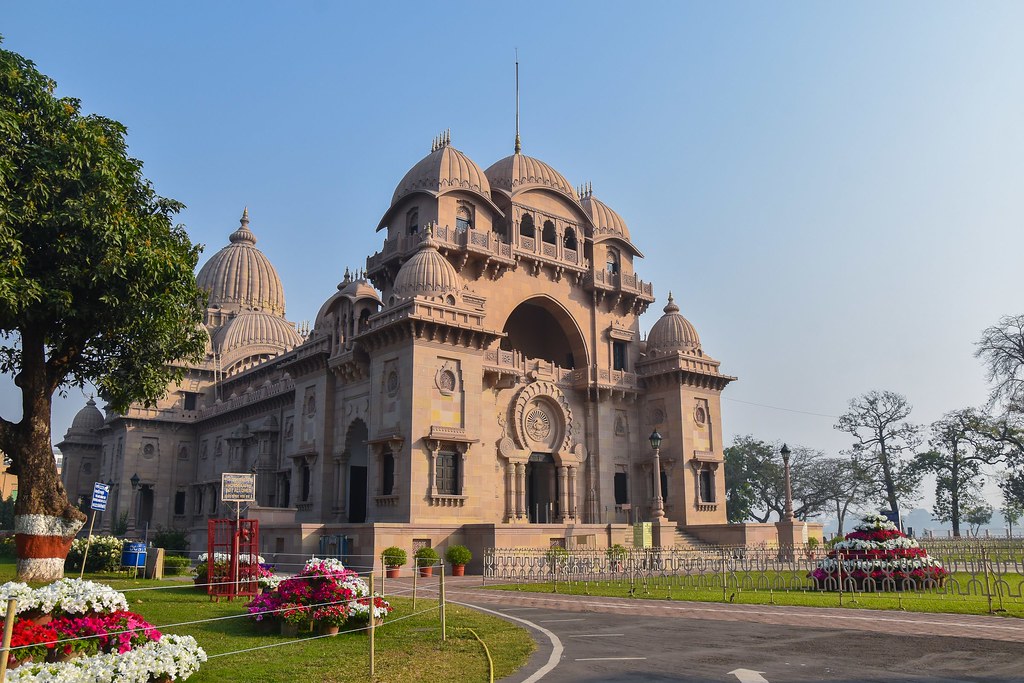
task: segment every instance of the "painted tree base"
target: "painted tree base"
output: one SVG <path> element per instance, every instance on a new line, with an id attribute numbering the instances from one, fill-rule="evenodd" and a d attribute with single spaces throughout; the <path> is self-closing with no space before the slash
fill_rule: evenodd
<path id="1" fill-rule="evenodd" d="M 83 521 L 50 515 L 30 514 L 28 515 L 15 515 L 15 537 L 18 579 L 27 582 L 52 582 L 63 577 L 64 563 L 75 535 L 83 527 Z"/>

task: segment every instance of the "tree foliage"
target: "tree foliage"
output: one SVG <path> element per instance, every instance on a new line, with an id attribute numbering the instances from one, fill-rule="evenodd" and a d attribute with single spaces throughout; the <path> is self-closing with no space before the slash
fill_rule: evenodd
<path id="1" fill-rule="evenodd" d="M 965 509 L 963 515 L 963 519 L 971 528 L 971 535 L 976 536 L 980 533 L 980 527 L 989 523 L 993 515 L 994 511 L 992 506 L 983 500 L 979 499 L 971 502 Z"/>
<path id="2" fill-rule="evenodd" d="M 873 391 L 850 400 L 848 411 L 840 417 L 834 428 L 854 436 L 852 455 L 873 483 L 874 498 L 895 511 L 899 510 L 900 502 L 914 500 L 920 479 L 920 470 L 915 468 L 911 459 L 921 442 L 920 427 L 907 421 L 913 407 L 903 395 L 889 391 Z"/>
<path id="3" fill-rule="evenodd" d="M 779 445 L 762 441 L 747 435 L 737 437 L 733 445 L 725 449 L 727 515 L 730 522 L 755 521 L 764 523 L 775 517 L 781 520 L 785 513 L 785 475 Z M 829 505 L 829 483 L 822 453 L 796 445 L 790 457 L 791 485 L 795 518 L 804 520 L 822 513 Z"/>
<path id="4" fill-rule="evenodd" d="M 948 413 L 931 425 L 930 450 L 915 456 L 915 468 L 935 475 L 935 503 L 932 516 L 940 522 L 951 522 L 954 536 L 959 537 L 966 507 L 975 502 L 980 493 L 983 466 L 998 463 L 1005 458 L 1007 446 L 990 437 L 996 427 L 988 416 L 974 409 L 969 408 Z"/>
<path id="5" fill-rule="evenodd" d="M 0 49 L 0 254 L 0 372 L 13 375 L 22 395 L 21 421 L 0 418 L 0 448 L 11 455 L 20 484 L 17 513 L 61 516 L 70 522 L 80 522 L 83 516 L 69 504 L 57 474 L 50 447 L 50 411 L 53 392 L 93 382 L 113 409 L 123 413 L 132 402 L 154 402 L 182 372 L 173 362 L 194 360 L 203 352 L 202 297 L 193 277 L 200 250 L 190 242 L 183 228 L 171 223 L 182 204 L 158 196 L 143 175 L 141 162 L 128 156 L 124 125 L 105 117 L 82 113 L 78 99 L 55 97 L 55 83 L 18 54 Z"/>

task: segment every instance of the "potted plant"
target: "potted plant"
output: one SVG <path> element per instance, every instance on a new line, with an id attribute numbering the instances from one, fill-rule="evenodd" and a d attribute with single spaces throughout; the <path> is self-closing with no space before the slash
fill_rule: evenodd
<path id="1" fill-rule="evenodd" d="M 452 566 L 452 576 L 464 576 L 465 566 L 472 560 L 472 553 L 468 548 L 462 545 L 453 545 L 448 548 L 445 554 L 445 558 Z"/>
<path id="2" fill-rule="evenodd" d="M 301 626 L 310 624 L 310 615 L 307 607 L 299 604 L 287 604 L 282 606 L 281 619 L 281 635 L 292 637 L 297 636 Z"/>
<path id="3" fill-rule="evenodd" d="M 392 546 L 385 549 L 382 553 L 382 561 L 386 569 L 386 574 L 387 578 L 398 578 L 400 567 L 406 564 L 407 560 L 407 555 L 404 549 L 394 546 Z"/>
<path id="4" fill-rule="evenodd" d="M 419 575 L 422 577 L 428 577 L 432 576 L 433 566 L 438 563 L 440 558 L 436 550 L 431 547 L 427 546 L 419 549 L 414 553 L 416 564 L 419 569 Z"/>
<path id="5" fill-rule="evenodd" d="M 340 627 L 344 624 L 348 617 L 348 609 L 343 605 L 329 605 L 318 609 L 313 612 L 313 619 L 316 625 L 318 635 L 336 635 L 339 631 Z"/>

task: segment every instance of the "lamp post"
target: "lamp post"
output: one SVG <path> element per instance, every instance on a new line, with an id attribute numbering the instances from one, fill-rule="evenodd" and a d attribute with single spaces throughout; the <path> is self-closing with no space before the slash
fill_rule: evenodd
<path id="1" fill-rule="evenodd" d="M 655 490 L 652 502 L 652 519 L 657 520 L 664 518 L 664 503 L 661 491 L 660 445 L 662 441 L 662 437 L 655 428 L 650 436 L 649 440 L 654 453 L 653 457 L 654 485 Z"/>
<path id="2" fill-rule="evenodd" d="M 790 459 L 791 452 L 787 444 L 784 443 L 780 451 L 783 461 L 784 467 L 785 489 L 785 506 L 784 519 L 788 522 L 794 522 L 794 516 L 791 486 Z"/>

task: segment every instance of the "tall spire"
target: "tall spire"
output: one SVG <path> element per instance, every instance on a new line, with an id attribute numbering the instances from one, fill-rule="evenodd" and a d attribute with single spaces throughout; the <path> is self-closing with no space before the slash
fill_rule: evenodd
<path id="1" fill-rule="evenodd" d="M 517 154 L 521 153 L 521 143 L 519 127 L 519 75 L 518 50 L 516 47 L 515 74 L 516 72 L 516 115 L 515 124 L 516 130 L 514 152 Z"/>
<path id="2" fill-rule="evenodd" d="M 256 238 L 249 228 L 249 214 L 246 206 L 240 219 L 240 227 L 233 232 L 229 237 L 230 243 L 236 243 L 240 242 L 252 245 L 256 244 Z"/>

